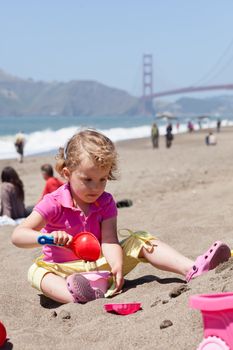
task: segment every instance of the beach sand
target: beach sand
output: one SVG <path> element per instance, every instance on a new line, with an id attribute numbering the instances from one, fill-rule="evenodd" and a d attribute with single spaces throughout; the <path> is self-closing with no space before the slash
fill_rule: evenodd
<path id="1" fill-rule="evenodd" d="M 2 266 L 0 284 L 0 318 L 6 326 L 9 339 L 4 349 L 24 350 L 55 349 L 84 350 L 127 349 L 188 350 L 195 349 L 203 337 L 202 317 L 198 310 L 192 310 L 188 307 L 189 295 L 201 293 L 229 291 L 233 291 L 233 261 L 190 282 L 185 291 L 175 298 L 171 298 L 169 294 L 173 289 L 184 285 L 183 279 L 174 274 L 158 270 L 147 264 L 139 264 L 126 278 L 126 291 L 110 300 L 100 299 L 83 305 L 77 304 L 58 305 L 41 296 L 35 289 L 31 288 L 27 281 L 27 271 L 33 259 L 41 253 L 39 249 L 19 249 L 10 244 L 10 237 L 13 230 L 12 226 L 0 227 L 0 246 Z M 204 142 L 205 132 L 200 133 L 177 135 L 171 149 L 166 149 L 164 138 L 160 138 L 160 150 L 152 150 L 150 139 L 141 139 L 122 142 L 117 144 L 120 158 L 120 180 L 109 183 L 107 190 L 113 194 L 116 200 L 127 198 L 133 199 L 133 207 L 119 209 L 118 228 L 130 228 L 134 230 L 147 230 L 192 259 L 202 253 L 216 240 L 222 240 L 233 248 L 233 218 L 232 214 L 233 204 L 233 129 L 227 128 L 217 135 L 219 145 L 207 147 Z M 26 205 L 31 205 L 37 201 L 42 191 L 44 183 L 40 173 L 40 167 L 45 161 L 54 164 L 54 157 L 50 155 L 26 158 L 22 165 L 13 160 L 0 162 L 0 169 L 7 164 L 16 168 L 25 184 L 26 198 Z M 142 302 L 142 310 L 129 316 L 122 316 L 106 313 L 103 309 L 104 303 L 131 302 Z M 163 329 L 159 329 L 163 320 L 170 320 L 173 326 Z"/>

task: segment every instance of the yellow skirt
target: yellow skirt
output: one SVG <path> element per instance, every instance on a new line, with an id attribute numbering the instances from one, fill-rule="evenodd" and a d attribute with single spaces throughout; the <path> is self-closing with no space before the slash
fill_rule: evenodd
<path id="1" fill-rule="evenodd" d="M 48 273 L 53 273 L 60 276 L 64 278 L 74 273 L 86 272 L 87 271 L 106 270 L 111 271 L 111 269 L 105 258 L 106 257 L 101 256 L 96 262 L 86 262 L 83 260 L 78 260 L 70 262 L 60 263 L 52 263 L 43 261 L 43 255 L 35 260 L 34 264 L 29 268 L 28 275 L 28 280 L 33 287 L 40 291 L 41 291 L 41 282 L 44 276 Z M 156 238 L 149 233 L 144 231 L 139 231 L 133 232 L 129 230 L 125 230 L 130 234 L 129 236 L 120 242 L 120 244 L 123 250 L 123 276 L 127 275 L 130 271 L 134 269 L 139 262 L 148 262 L 144 258 L 139 258 L 139 254 L 142 248 L 143 247 L 149 251 L 151 251 L 155 248 L 153 242 Z"/>

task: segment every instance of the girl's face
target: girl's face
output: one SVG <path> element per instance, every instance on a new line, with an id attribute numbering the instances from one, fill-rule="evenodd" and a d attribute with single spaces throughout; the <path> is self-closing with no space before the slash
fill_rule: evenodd
<path id="1" fill-rule="evenodd" d="M 110 167 L 106 168 L 102 168 L 95 165 L 92 160 L 88 159 L 83 159 L 77 169 L 72 172 L 69 171 L 68 168 L 64 168 L 64 174 L 65 178 L 69 181 L 73 198 L 77 205 L 80 201 L 84 203 L 92 203 L 96 201 L 101 195 L 104 191 L 106 186 L 110 170 Z"/>

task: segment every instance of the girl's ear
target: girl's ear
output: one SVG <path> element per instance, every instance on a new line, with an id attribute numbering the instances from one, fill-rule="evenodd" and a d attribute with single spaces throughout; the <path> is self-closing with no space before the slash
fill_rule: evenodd
<path id="1" fill-rule="evenodd" d="M 66 167 L 64 167 L 63 170 L 63 175 L 66 180 L 69 181 L 69 179 L 71 174 L 68 168 Z"/>

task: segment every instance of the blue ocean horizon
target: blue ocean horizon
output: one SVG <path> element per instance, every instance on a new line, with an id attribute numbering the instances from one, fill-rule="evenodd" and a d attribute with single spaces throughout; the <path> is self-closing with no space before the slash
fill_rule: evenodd
<path id="1" fill-rule="evenodd" d="M 18 116 L 8 116 L 6 117 L 0 117 L 0 136 L 14 135 L 21 130 L 22 131 L 27 134 L 37 131 L 42 131 L 48 129 L 55 131 L 64 128 L 71 127 L 75 127 L 75 126 L 84 128 L 86 127 L 100 129 L 109 129 L 119 127 L 123 128 L 127 128 L 139 126 L 146 124 L 150 125 L 154 119 L 152 116 L 84 116 Z"/>

